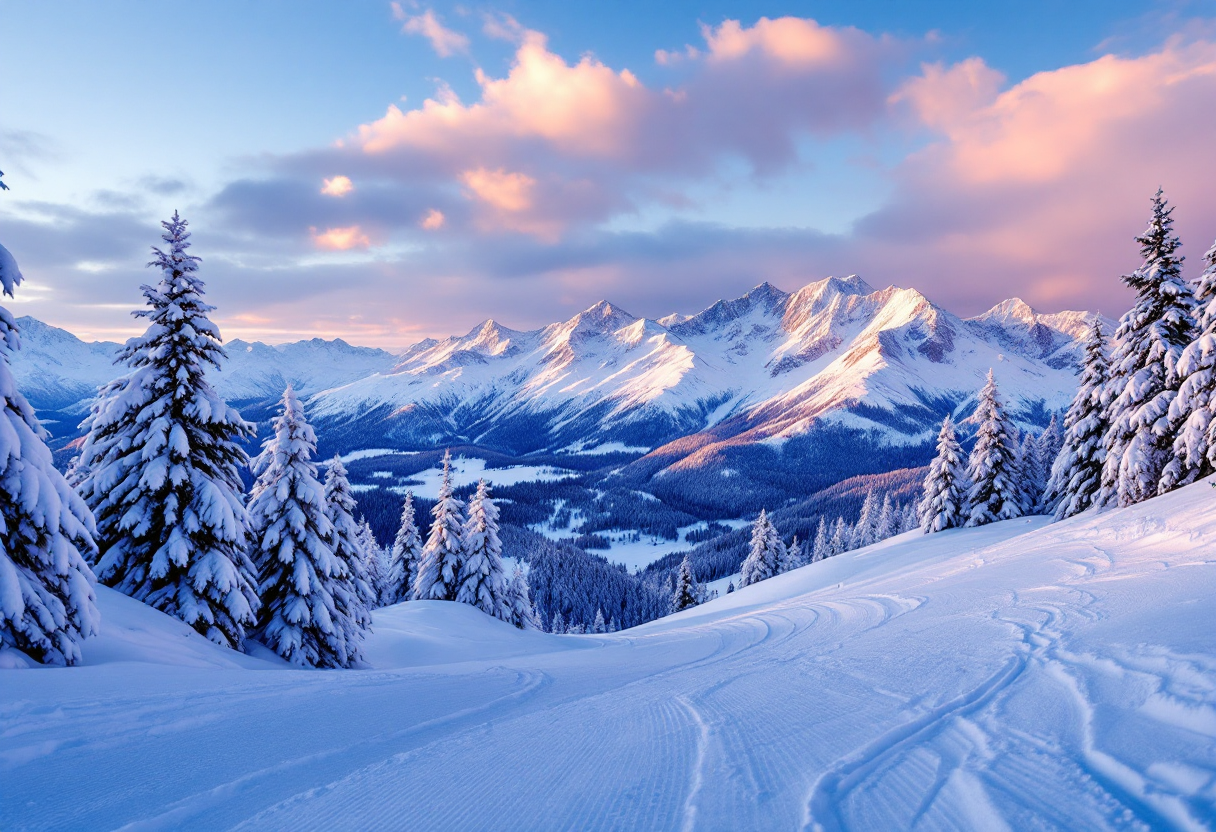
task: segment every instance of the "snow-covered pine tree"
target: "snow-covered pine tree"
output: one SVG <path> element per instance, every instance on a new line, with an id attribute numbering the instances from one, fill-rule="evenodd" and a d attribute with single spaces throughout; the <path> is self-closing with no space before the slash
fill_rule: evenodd
<path id="1" fill-rule="evenodd" d="M 392 546 L 383 603 L 389 605 L 412 600 L 422 555 L 422 543 L 416 523 L 412 491 L 407 491 L 403 504 L 399 528 L 397 532 Z"/>
<path id="2" fill-rule="evenodd" d="M 565 634 L 567 630 L 565 620 L 560 610 L 559 610 L 554 613 L 551 624 L 550 632 L 554 634 Z"/>
<path id="3" fill-rule="evenodd" d="M 967 493 L 969 489 L 963 458 L 963 451 L 957 439 L 951 417 L 946 415 L 937 442 L 937 453 L 929 468 L 923 487 L 923 497 L 919 507 L 920 526 L 926 534 L 962 526 L 967 520 Z"/>
<path id="4" fill-rule="evenodd" d="M 1198 310 L 1198 334 L 1182 353 L 1177 366 L 1178 394 L 1171 403 L 1169 410 L 1169 432 L 1175 437 L 1172 444 L 1172 458 L 1165 466 L 1159 488 L 1162 493 L 1194 481 L 1216 470 L 1216 421 L 1212 418 L 1216 411 L 1216 242 L 1204 255 L 1205 268 L 1194 291 Z"/>
<path id="5" fill-rule="evenodd" d="M 783 572 L 798 568 L 805 565 L 804 545 L 795 534 L 791 543 L 787 548 L 783 564 Z"/>
<path id="6" fill-rule="evenodd" d="M 428 538 L 422 553 L 414 594 L 415 600 L 442 600 L 455 601 L 459 590 L 464 558 L 464 503 L 453 496 L 450 451 L 445 451 L 441 483 L 437 502 L 432 511 L 433 520 Z"/>
<path id="7" fill-rule="evenodd" d="M 732 594 L 735 590 L 735 586 L 733 581 L 729 581 L 728 584 L 727 591 L 726 589 L 727 594 Z"/>
<path id="8" fill-rule="evenodd" d="M 1041 481 L 1042 465 L 1039 455 L 1039 442 L 1032 432 L 1026 431 L 1023 435 L 1018 454 L 1018 470 L 1022 495 L 1022 514 L 1027 515 L 1036 514 L 1042 502 L 1045 482 Z"/>
<path id="9" fill-rule="evenodd" d="M 204 284 L 198 275 L 198 258 L 189 254 L 187 223 L 176 214 L 164 226 L 165 251 L 155 248 L 151 266 L 162 270 L 158 285 L 141 287 L 149 307 L 133 313 L 151 322 L 143 335 L 128 341 L 117 356 L 130 367 L 128 374 L 104 387 L 83 426 L 88 431 L 80 454 L 87 474 L 78 490 L 96 515 L 99 556 L 95 570 L 100 581 L 179 619 L 218 644 L 239 648 L 259 606 L 253 569 L 245 553 L 248 517 L 243 503 L 240 470 L 249 463 L 240 441 L 254 435 L 254 429 L 212 389 L 205 375 L 208 366 L 217 369 L 225 355 L 218 330 L 207 315 L 215 309 L 203 301 Z"/>
<path id="10" fill-rule="evenodd" d="M 331 550 L 332 525 L 327 513 L 325 492 L 312 459 L 317 439 L 291 386 L 284 393 L 281 413 L 272 421 L 274 432 L 253 464 L 257 478 L 250 496 L 252 558 L 259 570 L 262 606 L 257 631 L 259 639 L 286 660 L 303 667 L 345 667 L 358 660 L 362 629 L 341 610 L 338 596 L 352 596 L 346 564 Z"/>
<path id="11" fill-rule="evenodd" d="M 604 619 L 602 609 L 597 609 L 596 617 L 593 623 L 592 632 L 596 634 L 603 634 L 607 632 L 607 625 Z"/>
<path id="12" fill-rule="evenodd" d="M 745 587 L 771 577 L 777 573 L 781 555 L 781 543 L 778 533 L 763 508 L 753 525 L 750 550 L 742 565 L 740 586 Z"/>
<path id="13" fill-rule="evenodd" d="M 1172 210 L 1159 189 L 1153 200 L 1153 216 L 1145 233 L 1135 239 L 1141 246 L 1144 265 L 1122 279 L 1138 294 L 1132 308 L 1119 321 L 1110 368 L 1109 427 L 1104 444 L 1106 452 L 1098 504 L 1128 506 L 1156 495 L 1166 466 L 1173 456 L 1173 436 L 1168 413 L 1181 383 L 1177 373 L 1183 352 L 1196 336 L 1195 301 L 1191 288 L 1181 275 L 1182 257 L 1176 253 L 1181 244 L 1172 231 Z"/>
<path id="14" fill-rule="evenodd" d="M 1095 320 L 1086 342 L 1078 389 L 1064 419 L 1064 434 L 1060 451 L 1052 462 L 1051 475 L 1045 493 L 1045 503 L 1053 510 L 1057 521 L 1073 516 L 1094 505 L 1099 493 L 1105 456 L 1105 437 L 1109 427 L 1105 398 L 1109 369 L 1104 338 L 1099 320 Z"/>
<path id="15" fill-rule="evenodd" d="M 331 532 L 327 542 L 334 556 L 344 567 L 345 577 L 335 576 L 334 599 L 339 612 L 351 626 L 347 639 L 348 652 L 354 661 L 361 657 L 361 646 L 364 635 L 371 627 L 371 611 L 376 605 L 376 594 L 369 576 L 358 525 L 353 516 L 357 504 L 350 486 L 346 470 L 340 458 L 336 454 L 328 467 L 324 484 L 325 510 L 330 523 Z"/>
<path id="16" fill-rule="evenodd" d="M 530 590 L 527 578 L 518 562 L 515 567 L 507 589 L 507 595 L 509 603 L 509 613 L 508 622 L 520 629 L 542 629 L 530 596 Z"/>
<path id="17" fill-rule="evenodd" d="M 505 620 L 508 616 L 504 568 L 501 555 L 502 547 L 498 531 L 499 510 L 491 497 L 485 479 L 480 479 L 474 496 L 468 506 L 468 517 L 464 530 L 464 558 L 456 600 L 477 607 L 489 615 Z"/>
<path id="18" fill-rule="evenodd" d="M 828 548 L 828 556 L 830 557 L 842 554 L 850 549 L 850 541 L 852 538 L 852 531 L 850 527 L 842 517 L 838 517 L 833 527 L 832 533 L 829 539 Z"/>
<path id="19" fill-rule="evenodd" d="M 381 606 L 386 587 L 387 567 L 384 556 L 384 551 L 376 539 L 374 532 L 366 518 L 361 518 L 359 525 L 359 545 L 364 558 L 367 578 L 375 594 L 374 602 L 368 606 L 370 610 Z"/>
<path id="20" fill-rule="evenodd" d="M 821 515 L 819 521 L 811 549 L 810 563 L 818 562 L 829 556 L 829 534 L 825 517 Z"/>
<path id="21" fill-rule="evenodd" d="M 850 550 L 860 548 L 876 542 L 876 533 L 881 507 L 876 492 L 871 488 L 867 492 L 857 523 L 853 526 L 849 546 Z"/>
<path id="22" fill-rule="evenodd" d="M 84 482 L 88 475 L 88 465 L 83 461 L 82 457 L 79 453 L 72 458 L 63 476 L 69 486 L 76 492 L 79 486 Z"/>
<path id="23" fill-rule="evenodd" d="M 97 631 L 99 619 L 93 586 L 94 576 L 86 562 L 95 552 L 93 516 L 86 505 L 54 467 L 45 432 L 25 398 L 17 389 L 7 356 L 21 347 L 14 317 L 0 305 L 0 648 L 17 648 L 41 663 L 71 665 L 81 661 L 80 643 Z M 0 292 L 11 297 L 23 278 L 12 255 L 0 245 Z"/>
<path id="24" fill-rule="evenodd" d="M 1053 465 L 1063 446 L 1063 434 L 1059 419 L 1054 412 L 1047 427 L 1038 438 L 1039 478 L 1042 488 L 1039 503 L 1034 513 L 1039 514 L 1052 514 L 1055 506 L 1051 503 L 1048 488 L 1052 475 Z"/>
<path id="25" fill-rule="evenodd" d="M 901 532 L 908 532 L 920 528 L 919 516 L 917 509 L 917 505 L 915 501 L 911 501 L 903 507 L 902 513 Z"/>
<path id="26" fill-rule="evenodd" d="M 671 606 L 673 613 L 698 605 L 698 588 L 693 571 L 690 557 L 686 555 L 677 571 L 674 591 L 672 597 Z M 745 574 L 747 566 L 744 564 Z"/>
<path id="27" fill-rule="evenodd" d="M 970 482 L 967 519 L 965 525 L 971 527 L 1021 516 L 1021 491 L 1016 481 L 1016 449 L 1009 440 L 1007 421 L 1000 403 L 996 382 L 990 369 L 984 388 L 980 392 L 976 415 L 979 426 L 976 443 L 969 458 L 967 477 Z"/>
<path id="28" fill-rule="evenodd" d="M 876 528 L 876 540 L 884 540 L 899 533 L 899 515 L 889 492 L 884 496 Z"/>

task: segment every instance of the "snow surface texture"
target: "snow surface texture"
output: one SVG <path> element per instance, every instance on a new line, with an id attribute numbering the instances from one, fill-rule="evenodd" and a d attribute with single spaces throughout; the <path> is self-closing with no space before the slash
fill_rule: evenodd
<path id="1" fill-rule="evenodd" d="M 1042 517 L 925 535 L 917 531 L 781 575 L 646 626 L 611 635 L 562 637 L 518 630 L 462 604 L 413 602 L 377 611 L 364 671 L 303 671 L 218 648 L 179 623 L 102 587 L 102 634 L 84 644 L 84 668 L 0 671 L 0 828 L 6 829 L 559 830 L 1199 829 L 1216 827 L 1216 648 L 1211 603 L 1216 594 L 1214 491 L 1201 482 L 1139 505 L 1048 525 Z"/>

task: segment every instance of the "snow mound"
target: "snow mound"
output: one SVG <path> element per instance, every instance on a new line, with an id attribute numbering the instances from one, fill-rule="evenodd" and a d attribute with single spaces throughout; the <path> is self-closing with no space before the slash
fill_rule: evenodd
<path id="1" fill-rule="evenodd" d="M 693 609 L 614 635 L 560 637 L 516 631 L 461 604 L 412 602 L 376 612 L 367 652 L 370 670 L 304 671 L 219 651 L 166 617 L 102 590 L 103 635 L 84 644 L 85 668 L 0 671 L 0 765 L 5 769 L 0 828 L 545 830 L 552 829 L 1206 829 L 1216 821 L 1216 546 L 1216 492 L 1203 482 L 1136 506 L 1052 524 L 1037 517 L 927 535 L 913 532 L 766 580 Z"/>

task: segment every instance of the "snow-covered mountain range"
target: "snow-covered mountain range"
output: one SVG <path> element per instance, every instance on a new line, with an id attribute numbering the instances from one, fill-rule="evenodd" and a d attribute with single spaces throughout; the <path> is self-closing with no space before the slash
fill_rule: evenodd
<path id="1" fill-rule="evenodd" d="M 738 299 L 719 302 L 696 315 L 641 319 L 604 300 L 563 322 L 521 332 L 489 319 L 465 335 L 420 342 L 400 355 L 318 339 L 279 346 L 232 341 L 216 386 L 232 401 L 253 406 L 274 402 L 290 381 L 303 395 L 331 450 L 370 448 L 425 450 L 448 445 L 479 447 L 512 457 L 604 454 L 611 451 L 623 482 L 639 484 L 667 478 L 647 491 L 695 488 L 689 477 L 745 475 L 739 487 L 761 466 L 777 478 L 818 465 L 812 485 L 824 486 L 845 476 L 919 464 L 945 412 L 965 418 L 990 367 L 1011 410 L 1022 426 L 1041 426 L 1071 401 L 1083 338 L 1095 315 L 1083 312 L 1038 313 L 1018 299 L 1006 300 L 980 316 L 963 320 L 912 289 L 875 289 L 856 276 L 820 280 L 790 294 L 764 283 Z M 115 343 L 84 343 L 64 331 L 25 317 L 20 322 L 24 348 L 12 358 L 17 379 L 37 408 L 79 415 L 97 386 L 112 378 Z M 875 460 L 875 447 L 889 451 Z"/>
<path id="2" fill-rule="evenodd" d="M 1074 311 L 1042 316 L 1019 300 L 1005 301 L 977 318 L 961 320 L 914 290 L 891 288 L 876 291 L 858 277 L 823 279 L 789 295 L 765 283 L 738 299 L 720 302 L 694 316 L 670 316 L 657 320 L 636 317 L 603 301 L 565 321 L 531 331 L 514 331 L 490 319 L 463 336 L 420 342 L 405 353 L 392 371 L 375 374 L 314 396 L 311 409 L 321 419 L 379 419 L 398 443 L 423 445 L 460 441 L 491 446 L 510 453 L 589 451 L 611 443 L 649 450 L 679 438 L 720 427 L 719 434 L 771 441 L 802 434 L 817 420 L 882 432 L 892 442 L 916 441 L 944 415 L 974 395 L 990 366 L 1022 419 L 1035 423 L 1042 411 L 1063 409 L 1072 396 L 1081 341 L 1093 315 Z"/>
<path id="3" fill-rule="evenodd" d="M 303 394 L 310 394 L 342 385 L 373 373 L 390 370 L 399 358 L 391 353 L 377 349 L 352 346 L 339 339 L 330 341 L 317 338 L 278 346 L 235 340 L 226 343 L 228 358 L 214 383 L 234 402 L 278 398 L 288 382 Z M 99 387 L 124 371 L 113 363 L 120 345 L 112 342 L 84 342 L 68 332 L 28 316 L 17 319 L 22 349 L 10 357 L 13 371 L 22 392 L 40 410 L 60 410 L 83 413 Z"/>

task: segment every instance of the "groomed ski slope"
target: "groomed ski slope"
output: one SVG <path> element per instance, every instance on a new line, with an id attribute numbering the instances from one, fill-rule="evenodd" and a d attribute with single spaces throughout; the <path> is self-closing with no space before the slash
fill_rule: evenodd
<path id="1" fill-rule="evenodd" d="M 367 671 L 305 672 L 212 647 L 182 626 L 130 600 L 101 589 L 104 634 L 85 647 L 86 667 L 0 671 L 0 829 L 540 830 L 1204 829 L 1216 824 L 1216 494 L 1204 482 L 1136 507 L 1051 525 L 1038 518 L 928 536 L 913 533 L 810 566 L 641 628 L 609 636 L 561 637 L 515 631 L 459 604 L 412 603 L 377 612 Z"/>

